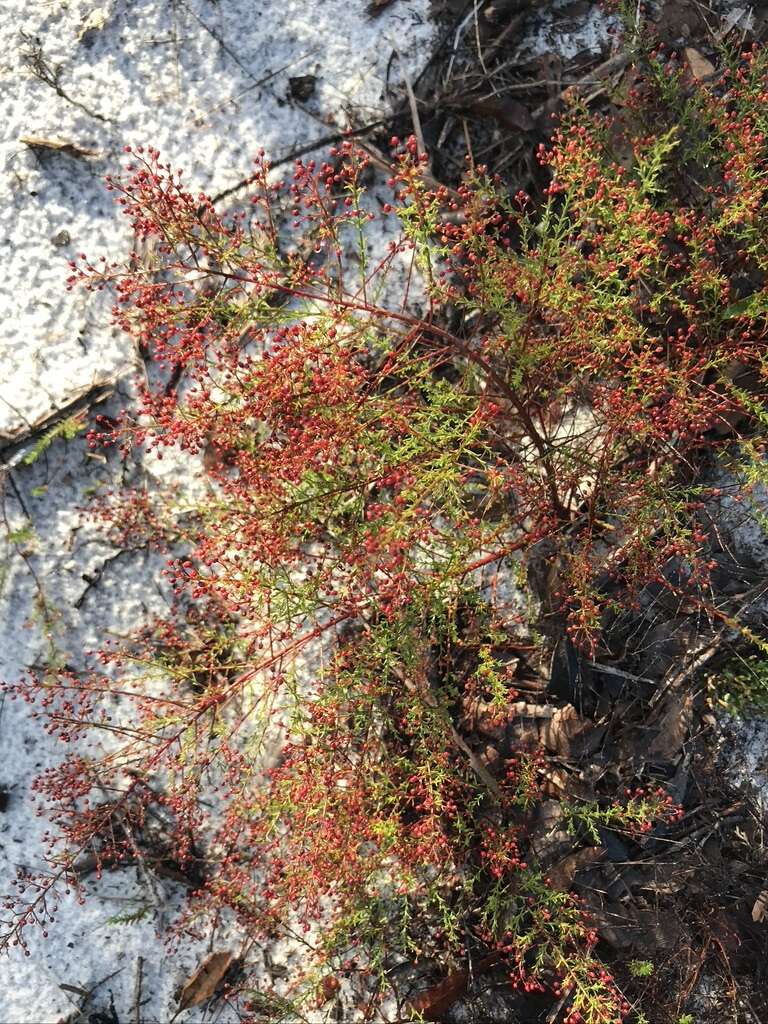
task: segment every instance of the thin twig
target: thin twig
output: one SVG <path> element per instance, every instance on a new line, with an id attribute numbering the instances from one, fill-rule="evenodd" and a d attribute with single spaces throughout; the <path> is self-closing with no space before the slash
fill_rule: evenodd
<path id="1" fill-rule="evenodd" d="M 466 27 L 472 19 L 474 13 L 472 9 L 468 14 L 460 20 L 456 28 L 452 52 L 443 80 L 444 85 L 450 80 L 453 66 L 461 37 Z"/>
<path id="2" fill-rule="evenodd" d="M 258 80 L 254 79 L 251 84 L 239 92 L 225 100 L 212 106 L 206 108 L 206 114 L 212 114 L 222 109 L 229 103 L 233 103 L 255 89 L 265 85 L 279 75 L 306 60 L 320 49 L 316 47 L 299 57 L 283 65 L 274 71 L 271 71 Z"/>
<path id="3" fill-rule="evenodd" d="M 83 580 L 87 585 L 75 601 L 73 606 L 78 609 L 82 606 L 88 594 L 101 580 L 107 567 L 113 564 L 123 557 L 128 554 L 134 554 L 140 550 L 146 551 L 147 545 L 130 548 L 122 548 L 113 554 L 106 557 L 101 564 L 96 567 L 91 575 L 83 574 Z"/>
<path id="4" fill-rule="evenodd" d="M 480 37 L 479 24 L 479 9 L 478 0 L 474 0 L 474 7 L 473 11 L 475 31 L 475 36 L 478 58 L 485 77 L 490 78 L 489 73 L 484 61 Z"/>
<path id="5" fill-rule="evenodd" d="M 369 156 L 373 165 L 385 173 L 391 174 L 392 170 L 392 164 L 377 147 L 368 141 L 362 141 L 358 144 Z M 439 187 L 445 189 L 446 193 L 455 199 L 459 199 L 459 193 L 455 190 L 443 185 L 429 173 L 424 173 L 423 178 L 424 183 L 430 188 L 435 189 Z"/>
<path id="6" fill-rule="evenodd" d="M 597 90 L 590 93 L 589 100 L 594 99 L 599 93 L 605 89 L 605 82 L 610 76 L 623 70 L 630 62 L 630 54 L 620 52 L 596 67 L 585 78 L 561 91 L 557 96 L 540 105 L 531 112 L 534 119 L 538 119 L 546 114 L 554 111 L 567 97 L 580 89 L 587 83 L 596 81 L 603 83 Z"/>
<path id="7" fill-rule="evenodd" d="M 141 999 L 142 991 L 143 957 L 139 956 L 137 958 L 135 983 L 134 986 L 134 1024 L 141 1024 Z"/>
<path id="8" fill-rule="evenodd" d="M 407 95 L 415 137 L 416 138 L 418 151 L 419 156 L 427 156 L 427 152 L 418 111 L 418 106 L 412 84 L 407 69 L 406 64 L 398 52 L 398 60 L 400 64 Z"/>
<path id="9" fill-rule="evenodd" d="M 148 866 L 142 850 L 138 843 L 124 807 L 118 805 L 114 809 L 114 816 L 119 822 L 127 839 L 133 853 L 136 858 L 139 873 L 143 878 L 151 900 L 161 920 L 163 916 L 162 908 L 166 900 L 166 895 L 162 885 Z M 109 800 L 109 792 L 99 783 L 98 787 Z"/>
<path id="10" fill-rule="evenodd" d="M 587 661 L 585 664 L 603 674 L 612 675 L 633 682 L 641 682 L 656 686 L 657 681 L 647 677 L 641 676 L 619 669 L 615 667 L 592 661 Z"/>
<path id="11" fill-rule="evenodd" d="M 21 53 L 22 60 L 32 74 L 40 81 L 52 89 L 58 96 L 79 109 L 91 117 L 104 123 L 117 124 L 115 120 L 99 113 L 91 109 L 81 102 L 73 98 L 62 86 L 60 81 L 62 66 L 51 64 L 45 56 L 40 43 L 38 39 L 22 31 L 21 35 L 28 48 Z"/>
<path id="12" fill-rule="evenodd" d="M 290 163 L 327 145 L 333 145 L 345 139 L 366 134 L 391 122 L 399 113 L 380 119 L 357 128 L 345 129 L 324 135 L 306 144 L 294 148 L 281 157 L 270 163 L 270 169 L 275 169 Z M 226 199 L 252 184 L 254 180 L 253 175 L 249 175 L 234 185 L 215 195 L 211 200 L 214 204 Z"/>
<path id="13" fill-rule="evenodd" d="M 488 48 L 485 54 L 481 54 L 481 65 L 485 67 L 483 60 L 489 63 L 496 55 L 503 44 L 511 34 L 519 28 L 527 15 L 528 11 L 522 11 L 512 17 L 501 33 L 494 40 Z M 495 77 L 501 69 L 496 68 L 493 73 Z"/>
<path id="14" fill-rule="evenodd" d="M 175 66 L 176 88 L 177 97 L 181 95 L 182 86 L 181 73 L 181 67 L 179 53 L 178 13 L 177 8 L 178 0 L 170 0 L 170 7 L 172 27 L 172 34 L 171 38 L 173 46 Z"/>
<path id="15" fill-rule="evenodd" d="M 574 986 L 570 985 L 566 989 L 559 1001 L 553 1008 L 548 1015 L 546 1019 L 546 1024 L 555 1024 L 565 1006 L 569 1000 L 573 991 Z"/>

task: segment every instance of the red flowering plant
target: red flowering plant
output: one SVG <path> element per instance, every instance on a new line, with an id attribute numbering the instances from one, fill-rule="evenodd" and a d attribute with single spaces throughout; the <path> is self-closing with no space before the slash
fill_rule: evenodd
<path id="1" fill-rule="evenodd" d="M 368 155 L 346 142 L 320 164 L 296 162 L 290 182 L 273 183 L 262 156 L 255 162 L 249 208 L 224 217 L 153 150 L 132 152 L 127 175 L 108 181 L 140 242 L 125 263 L 75 263 L 69 283 L 116 292 L 115 320 L 150 362 L 137 410 L 94 430 L 89 443 L 138 456 L 169 454 L 203 476 L 204 497 L 128 489 L 103 495 L 97 509 L 118 541 L 149 541 L 167 552 L 165 576 L 175 598 L 171 616 L 96 654 L 94 671 L 28 679 L 8 689 L 33 703 L 75 753 L 37 784 L 56 809 L 49 878 L 21 879 L 8 940 L 22 944 L 25 926 L 47 922 L 62 889 L 76 886 L 78 857 L 93 856 L 99 869 L 134 860 L 151 809 L 167 822 L 164 851 L 190 882 L 191 905 L 179 928 L 227 911 L 254 937 L 298 930 L 313 952 L 293 989 L 298 1003 L 330 968 L 357 971 L 369 986 L 385 978 L 387 956 L 430 957 L 447 966 L 480 944 L 493 950 L 514 984 L 568 994 L 570 1020 L 595 1024 L 621 1019 L 629 1008 L 593 955 L 595 935 L 572 897 L 548 885 L 527 840 L 527 817 L 540 798 L 545 755 L 522 747 L 499 777 L 458 732 L 458 708 L 467 693 L 486 698 L 501 724 L 514 698 L 514 680 L 493 653 L 531 625 L 487 593 L 487 569 L 520 582 L 525 553 L 546 541 L 552 585 L 539 611 L 587 652 L 595 651 L 605 613 L 633 602 L 649 581 L 702 603 L 709 566 L 700 512 L 705 495 L 690 472 L 701 452 L 727 443 L 722 424 L 750 421 L 753 399 L 733 383 L 735 368 L 765 382 L 765 215 L 764 56 L 749 52 L 718 91 L 669 83 L 678 72 L 655 55 L 623 128 L 573 109 L 539 158 L 552 177 L 542 197 L 512 196 L 478 167 L 454 190 L 428 187 L 414 139 L 393 143 L 392 201 L 379 211 L 364 186 Z M 628 802 L 570 812 L 572 820 L 641 832 L 672 814 L 664 795 L 636 793 Z M 399 232 L 383 257 L 370 259 L 366 238 L 378 217 L 399 219 Z M 110 744 L 85 754 L 87 736 L 106 728 Z M 755 286 L 746 299 L 734 296 L 734 282 L 746 273 Z M 686 89 L 686 130 L 671 127 Z M 120 714 L 106 711 L 107 695 L 120 697 Z"/>

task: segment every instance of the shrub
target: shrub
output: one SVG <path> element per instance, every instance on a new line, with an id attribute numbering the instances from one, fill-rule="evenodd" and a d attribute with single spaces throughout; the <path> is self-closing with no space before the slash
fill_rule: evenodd
<path id="1" fill-rule="evenodd" d="M 427 187 L 414 140 L 393 140 L 392 199 L 380 212 L 365 188 L 368 156 L 346 142 L 321 163 L 296 163 L 289 183 L 272 183 L 263 156 L 255 161 L 249 207 L 224 218 L 152 149 L 132 151 L 127 176 L 107 180 L 141 244 L 124 263 L 77 261 L 69 283 L 115 290 L 115 320 L 151 362 L 137 410 L 91 432 L 91 445 L 176 458 L 204 479 L 203 494 L 128 489 L 102 495 L 97 511 L 118 544 L 151 543 L 168 552 L 165 577 L 175 599 L 171 615 L 96 653 L 92 671 L 30 678 L 9 689 L 35 705 L 74 753 L 37 783 L 56 818 L 49 877 L 19 880 L 18 916 L 9 922 L 9 941 L 22 944 L 25 926 L 47 921 L 62 889 L 76 887 L 76 859 L 87 851 L 101 868 L 133 860 L 153 814 L 166 822 L 165 846 L 193 889 L 183 926 L 229 911 L 253 938 L 288 930 L 310 938 L 313 953 L 294 988 L 297 1001 L 331 968 L 382 986 L 391 957 L 430 958 L 447 967 L 479 946 L 496 952 L 513 985 L 568 994 L 569 1020 L 596 1024 L 624 1017 L 629 1008 L 592 952 L 597 937 L 572 897 L 549 886 L 527 842 L 527 817 L 543 792 L 542 752 L 522 749 L 501 774 L 492 771 L 457 731 L 457 711 L 465 694 L 480 695 L 503 723 L 515 694 L 513 677 L 497 651 L 530 635 L 524 602 L 505 608 L 501 583 L 523 579 L 526 552 L 546 551 L 546 585 L 539 588 L 538 626 L 594 653 L 607 615 L 632 605 L 650 582 L 701 605 L 709 571 L 698 464 L 751 420 L 756 387 L 766 379 L 765 58 L 750 50 L 716 89 L 694 88 L 666 58 L 654 54 L 623 125 L 572 110 L 538 158 L 552 176 L 543 196 L 509 195 L 481 168 L 470 170 L 458 190 Z M 669 811 L 665 795 L 639 792 L 626 802 L 571 809 L 571 823 L 644 830 Z M 382 259 L 370 259 L 366 239 L 379 217 L 398 219 L 400 231 Z M 110 732 L 102 751 L 84 744 L 99 729 Z M 110 719 L 106 694 L 120 695 L 121 711 Z"/>

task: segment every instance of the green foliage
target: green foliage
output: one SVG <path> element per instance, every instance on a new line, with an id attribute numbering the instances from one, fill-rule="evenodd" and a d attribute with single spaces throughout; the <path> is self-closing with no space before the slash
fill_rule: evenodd
<path id="1" fill-rule="evenodd" d="M 303 1013 L 297 1002 L 273 992 L 267 992 L 251 989 L 247 989 L 245 994 L 257 1021 L 272 1024 L 313 1024 L 318 1017 L 308 1017 Z"/>
<path id="2" fill-rule="evenodd" d="M 662 173 L 669 165 L 669 158 L 680 144 L 680 140 L 678 136 L 679 128 L 673 127 L 660 136 L 653 138 L 645 151 L 637 153 L 634 171 L 637 177 L 641 194 L 651 196 L 665 193 L 665 184 L 661 181 Z"/>
<path id="3" fill-rule="evenodd" d="M 26 465 L 32 465 L 50 446 L 56 440 L 60 438 L 67 441 L 72 440 L 84 430 L 84 422 L 82 416 L 77 414 L 63 419 L 47 430 L 42 435 L 25 455 L 22 461 Z"/>
<path id="4" fill-rule="evenodd" d="M 641 834 L 650 830 L 654 824 L 668 816 L 675 817 L 678 812 L 672 808 L 672 803 L 668 795 L 661 789 L 645 791 L 640 788 L 631 793 L 627 793 L 624 799 L 606 807 L 601 807 L 597 802 L 584 802 L 576 804 L 566 803 L 562 805 L 565 823 L 568 830 L 576 835 L 582 829 L 594 844 L 600 845 L 598 826 L 634 834 Z"/>
<path id="5" fill-rule="evenodd" d="M 6 539 L 9 544 L 20 547 L 24 547 L 28 546 L 36 540 L 36 533 L 32 524 L 28 523 L 23 526 L 6 533 Z"/>
<path id="6" fill-rule="evenodd" d="M 768 658 L 762 653 L 735 657 L 726 664 L 712 681 L 715 697 L 719 704 L 732 714 L 741 714 L 749 711 L 760 713 L 768 712 Z"/>
<path id="7" fill-rule="evenodd" d="M 646 978 L 652 976 L 654 972 L 654 966 L 652 962 L 647 960 L 630 960 L 627 965 L 630 973 L 634 978 Z"/>
<path id="8" fill-rule="evenodd" d="M 111 926 L 126 925 L 132 925 L 141 922 L 148 916 L 152 908 L 148 905 L 142 905 L 134 911 L 116 915 L 107 918 L 106 923 Z"/>

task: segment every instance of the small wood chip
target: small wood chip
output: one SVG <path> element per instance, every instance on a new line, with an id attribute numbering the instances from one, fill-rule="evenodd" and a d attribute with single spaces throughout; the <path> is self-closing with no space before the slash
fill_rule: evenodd
<path id="1" fill-rule="evenodd" d="M 291 98 L 300 101 L 306 101 L 310 99 L 315 92 L 316 84 L 316 76 L 308 74 L 289 78 L 289 91 Z"/>
<path id="2" fill-rule="evenodd" d="M 760 923 L 764 921 L 768 918 L 768 890 L 763 890 L 756 899 L 752 911 L 752 918 L 755 923 Z"/>
<path id="3" fill-rule="evenodd" d="M 88 990 L 83 988 L 83 987 L 66 983 L 60 983 L 59 988 L 63 991 L 77 995 L 81 998 L 85 999 L 89 999 L 91 994 Z"/>
<path id="4" fill-rule="evenodd" d="M 96 8 L 86 17 L 82 23 L 77 36 L 78 41 L 82 40 L 87 34 L 97 32 L 104 28 L 108 19 L 108 12 L 102 8 Z"/>

